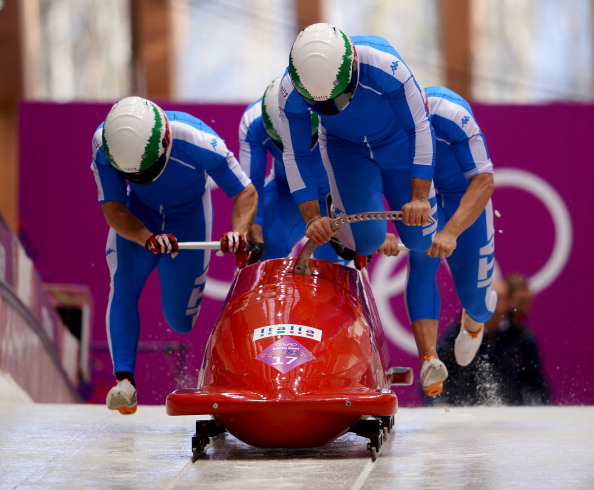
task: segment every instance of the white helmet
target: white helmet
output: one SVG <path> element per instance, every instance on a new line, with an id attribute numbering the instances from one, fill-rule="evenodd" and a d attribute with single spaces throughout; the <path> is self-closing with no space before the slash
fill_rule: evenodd
<path id="1" fill-rule="evenodd" d="M 293 83 L 297 91 L 313 110 L 323 115 L 334 115 L 343 110 L 350 102 L 354 94 L 358 80 L 358 67 L 356 50 L 351 40 L 340 30 L 330 24 L 318 23 L 309 26 L 299 34 L 291 49 L 289 63 L 289 72 Z"/>
<path id="2" fill-rule="evenodd" d="M 262 98 L 262 118 L 266 132 L 275 143 L 282 146 L 282 141 L 279 132 L 279 122 L 280 114 L 278 100 L 278 95 L 281 77 L 280 77 L 273 80 L 266 89 Z M 319 123 L 319 118 L 317 114 L 312 113 L 311 123 L 312 135 L 317 135 Z"/>
<path id="3" fill-rule="evenodd" d="M 281 139 L 279 133 L 279 116 L 278 93 L 280 82 L 280 78 L 275 78 L 267 87 L 262 98 L 262 118 L 266 131 L 273 141 L 281 144 Z"/>
<path id="4" fill-rule="evenodd" d="M 171 138 L 168 120 L 163 110 L 151 101 L 135 96 L 123 98 L 115 104 L 107 115 L 103 129 L 103 144 L 105 152 L 111 164 L 122 173 L 126 179 L 133 183 L 143 185 L 152 182 L 158 178 L 164 169 L 171 151 Z"/>

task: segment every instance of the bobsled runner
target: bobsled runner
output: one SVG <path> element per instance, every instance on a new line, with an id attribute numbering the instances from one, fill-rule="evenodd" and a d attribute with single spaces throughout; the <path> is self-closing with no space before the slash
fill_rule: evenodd
<path id="1" fill-rule="evenodd" d="M 211 415 L 211 420 L 197 420 L 191 449 L 196 459 L 213 437 L 226 431 L 249 445 L 267 448 L 302 448 L 323 446 L 350 431 L 367 439 L 372 458 L 376 458 L 385 435 L 392 429 L 398 406 L 397 397 L 391 386 L 412 384 L 413 373 L 410 368 L 390 368 L 387 344 L 367 275 L 367 256 L 356 256 L 353 268 L 310 257 L 316 245 L 309 241 L 297 257 L 267 260 L 246 266 L 241 259 L 223 307 L 209 338 L 200 371 L 197 388 L 176 390 L 167 396 L 166 407 L 168 415 Z M 392 217 L 367 213 L 365 219 L 398 219 L 397 213 Z"/>

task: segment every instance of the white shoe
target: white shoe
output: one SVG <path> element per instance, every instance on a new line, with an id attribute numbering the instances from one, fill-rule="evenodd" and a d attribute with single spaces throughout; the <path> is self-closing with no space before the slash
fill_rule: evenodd
<path id="1" fill-rule="evenodd" d="M 432 397 L 439 395 L 442 391 L 443 387 L 443 382 L 448 378 L 448 372 L 444 363 L 435 357 L 431 356 L 432 357 L 425 357 L 421 368 L 420 377 L 420 381 L 425 394 Z"/>
<path id="2" fill-rule="evenodd" d="M 469 332 L 464 325 L 464 313 L 463 311 L 460 330 L 454 344 L 454 352 L 457 363 L 461 366 L 466 366 L 470 364 L 474 358 L 481 344 L 484 333 L 484 323 L 478 332 Z"/>
<path id="3" fill-rule="evenodd" d="M 107 394 L 106 401 L 107 408 L 111 410 L 117 410 L 124 415 L 136 413 L 137 408 L 137 393 L 136 389 L 129 380 L 125 379 L 118 382 Z"/>

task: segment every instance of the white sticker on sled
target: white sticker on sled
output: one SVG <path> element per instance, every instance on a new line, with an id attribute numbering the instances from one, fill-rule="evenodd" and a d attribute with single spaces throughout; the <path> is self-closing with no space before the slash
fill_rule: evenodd
<path id="1" fill-rule="evenodd" d="M 315 328 L 301 325 L 287 324 L 279 324 L 275 325 L 272 325 L 255 329 L 253 333 L 253 340 L 256 340 L 281 335 L 289 335 L 310 338 L 317 341 L 321 341 L 322 337 L 322 330 Z"/>

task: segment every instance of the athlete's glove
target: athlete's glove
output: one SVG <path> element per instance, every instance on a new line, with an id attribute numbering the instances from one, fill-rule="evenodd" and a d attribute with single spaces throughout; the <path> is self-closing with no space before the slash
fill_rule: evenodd
<path id="1" fill-rule="evenodd" d="M 246 248 L 247 242 L 246 236 L 242 233 L 236 232 L 228 232 L 222 235 L 220 242 L 221 244 L 221 251 L 224 253 L 235 253 L 243 250 Z"/>
<path id="2" fill-rule="evenodd" d="M 171 253 L 173 258 L 177 257 L 179 250 L 178 241 L 174 235 L 170 233 L 165 234 L 153 235 L 147 239 L 145 246 L 151 253 L 156 254 Z"/>
<path id="3" fill-rule="evenodd" d="M 259 262 L 264 254 L 265 254 L 266 248 L 265 244 L 261 242 L 249 242 L 246 248 L 248 255 L 247 260 L 248 264 L 253 264 Z"/>

